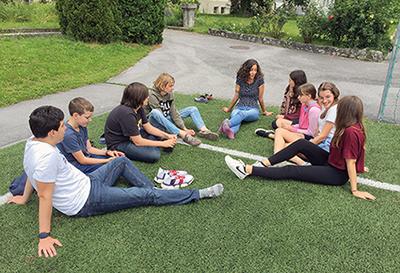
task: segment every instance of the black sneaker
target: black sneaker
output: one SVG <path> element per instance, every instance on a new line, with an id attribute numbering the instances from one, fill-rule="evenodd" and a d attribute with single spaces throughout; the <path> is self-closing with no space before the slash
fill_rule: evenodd
<path id="1" fill-rule="evenodd" d="M 274 131 L 272 130 L 268 130 L 261 128 L 259 128 L 255 130 L 255 134 L 261 137 L 273 139 L 272 135 L 274 135 Z"/>

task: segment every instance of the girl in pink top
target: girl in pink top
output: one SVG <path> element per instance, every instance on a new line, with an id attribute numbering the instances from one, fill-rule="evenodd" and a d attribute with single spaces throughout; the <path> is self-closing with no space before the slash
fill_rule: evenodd
<path id="1" fill-rule="evenodd" d="M 300 110 L 299 123 L 294 125 L 284 124 L 282 128 L 278 128 L 275 132 L 271 137 L 274 138 L 274 153 L 276 153 L 284 148 L 289 144 L 299 139 L 304 139 L 309 140 L 316 136 L 318 132 L 318 118 L 321 112 L 321 108 L 315 99 L 317 92 L 314 86 L 309 83 L 299 86 L 300 92 L 298 97 L 302 105 Z"/>

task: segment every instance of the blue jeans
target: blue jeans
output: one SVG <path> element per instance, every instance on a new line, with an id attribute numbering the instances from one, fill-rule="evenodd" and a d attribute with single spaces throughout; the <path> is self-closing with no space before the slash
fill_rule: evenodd
<path id="1" fill-rule="evenodd" d="M 237 131 L 238 132 L 242 122 L 248 122 L 255 121 L 259 119 L 259 110 L 258 108 L 244 107 L 237 107 L 232 111 L 230 119 L 230 127 L 236 135 Z"/>
<path id="2" fill-rule="evenodd" d="M 132 160 L 140 161 L 148 163 L 153 163 L 157 162 L 160 158 L 160 148 L 158 147 L 144 146 L 138 146 L 134 145 L 131 141 L 128 141 L 117 145 L 116 150 L 124 152 L 126 156 L 127 157 Z M 147 139 L 154 140 L 158 140 L 158 138 L 154 136 L 147 134 L 144 130 L 140 130 L 140 133 L 142 137 Z"/>
<path id="3" fill-rule="evenodd" d="M 104 165 L 104 163 L 100 164 L 84 165 L 76 161 L 70 163 L 85 174 L 91 173 L 99 168 Z M 105 159 L 109 157 L 100 155 L 90 154 L 89 157 L 92 158 Z"/>
<path id="4" fill-rule="evenodd" d="M 84 217 L 102 214 L 119 210 L 135 207 L 150 205 L 163 205 L 172 204 L 179 205 L 199 200 L 199 190 L 163 190 L 154 188 L 152 182 L 125 157 L 119 157 L 106 164 L 92 173 L 88 175 L 91 182 L 91 189 L 87 200 L 84 206 L 76 216 Z M 128 182 L 130 187 L 126 188 L 113 187 L 121 176 Z"/>
<path id="5" fill-rule="evenodd" d="M 178 135 L 180 130 L 174 123 L 170 115 L 169 114 L 166 118 L 163 114 L 159 109 L 153 109 L 149 114 L 149 120 L 152 125 L 159 129 L 167 132 L 173 134 Z M 203 120 L 197 107 L 191 106 L 183 109 L 179 112 L 180 116 L 184 119 L 191 116 L 193 122 L 198 130 L 206 125 Z"/>

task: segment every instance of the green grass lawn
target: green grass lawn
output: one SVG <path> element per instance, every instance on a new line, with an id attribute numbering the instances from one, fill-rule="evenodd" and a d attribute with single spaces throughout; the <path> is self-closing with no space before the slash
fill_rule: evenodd
<path id="1" fill-rule="evenodd" d="M 119 43 L 114 43 L 105 45 L 77 42 L 61 37 L 36 37 L 34 38 L 5 38 L 0 40 L 0 107 L 2 107 L 25 100 L 38 98 L 50 94 L 94 83 L 102 82 L 130 67 L 150 52 L 151 47 L 142 45 Z"/>
<path id="2" fill-rule="evenodd" d="M 34 3 L 29 5 L 24 4 L 8 5 L 0 5 L 0 29 L 19 28 L 59 28 L 58 16 L 55 7 L 55 3 L 42 4 L 38 3 Z"/>
<path id="3" fill-rule="evenodd" d="M 348 185 L 341 187 L 330 187 L 290 181 L 276 182 L 254 178 L 249 178 L 243 181 L 236 178 L 225 165 L 222 154 L 188 146 L 178 145 L 172 154 L 163 154 L 160 162 L 155 164 L 135 163 L 149 178 L 153 177 L 159 167 L 183 169 L 194 175 L 195 180 L 191 188 L 201 188 L 216 183 L 223 183 L 226 189 L 221 197 L 183 206 L 154 207 L 131 209 L 106 215 L 83 219 L 66 217 L 54 211 L 52 233 L 64 246 L 58 249 L 58 257 L 46 260 L 37 258 L 37 201 L 36 196 L 26 207 L 12 205 L 0 207 L 1 219 L 0 252 L 0 272 L 230 272 L 400 272 L 398 236 L 399 232 L 400 194 L 364 186 L 359 188 L 369 191 L 378 198 L 373 202 L 359 200 L 351 196 Z M 400 184 L 399 156 L 400 144 L 394 136 L 398 133 L 399 126 L 367 121 L 367 154 L 366 163 L 371 171 L 364 177 Z M 261 155 L 271 155 L 273 142 L 254 136 L 254 129 L 261 126 L 268 126 L 273 119 L 263 116 L 260 121 L 243 125 L 236 139 L 232 141 L 225 139 L 206 143 Z M 21 172 L 24 142 L 1 150 L 0 190 L 5 193 L 11 179 Z M 218 110 L 228 102 L 215 100 L 207 104 L 197 104 L 208 126 L 215 130 L 220 121 L 228 115 Z M 103 127 L 106 114 L 94 119 L 89 129 L 90 135 L 96 144 Z M 179 106 L 193 105 L 193 98 L 185 95 L 178 95 Z"/>

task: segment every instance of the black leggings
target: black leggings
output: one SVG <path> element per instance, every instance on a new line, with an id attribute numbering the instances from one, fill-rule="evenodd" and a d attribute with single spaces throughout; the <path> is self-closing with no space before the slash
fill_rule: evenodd
<path id="1" fill-rule="evenodd" d="M 285 148 L 272 156 L 268 159 L 272 165 L 288 160 L 300 153 L 304 155 L 312 165 L 310 166 L 287 166 L 279 168 L 280 167 L 253 167 L 253 171 L 251 175 L 258 176 L 274 180 L 285 180 L 290 179 L 319 184 L 339 186 L 345 184 L 348 180 L 348 176 L 347 171 L 340 170 L 329 165 L 328 162 L 329 153 L 312 143 L 304 139 L 300 139 Z"/>

